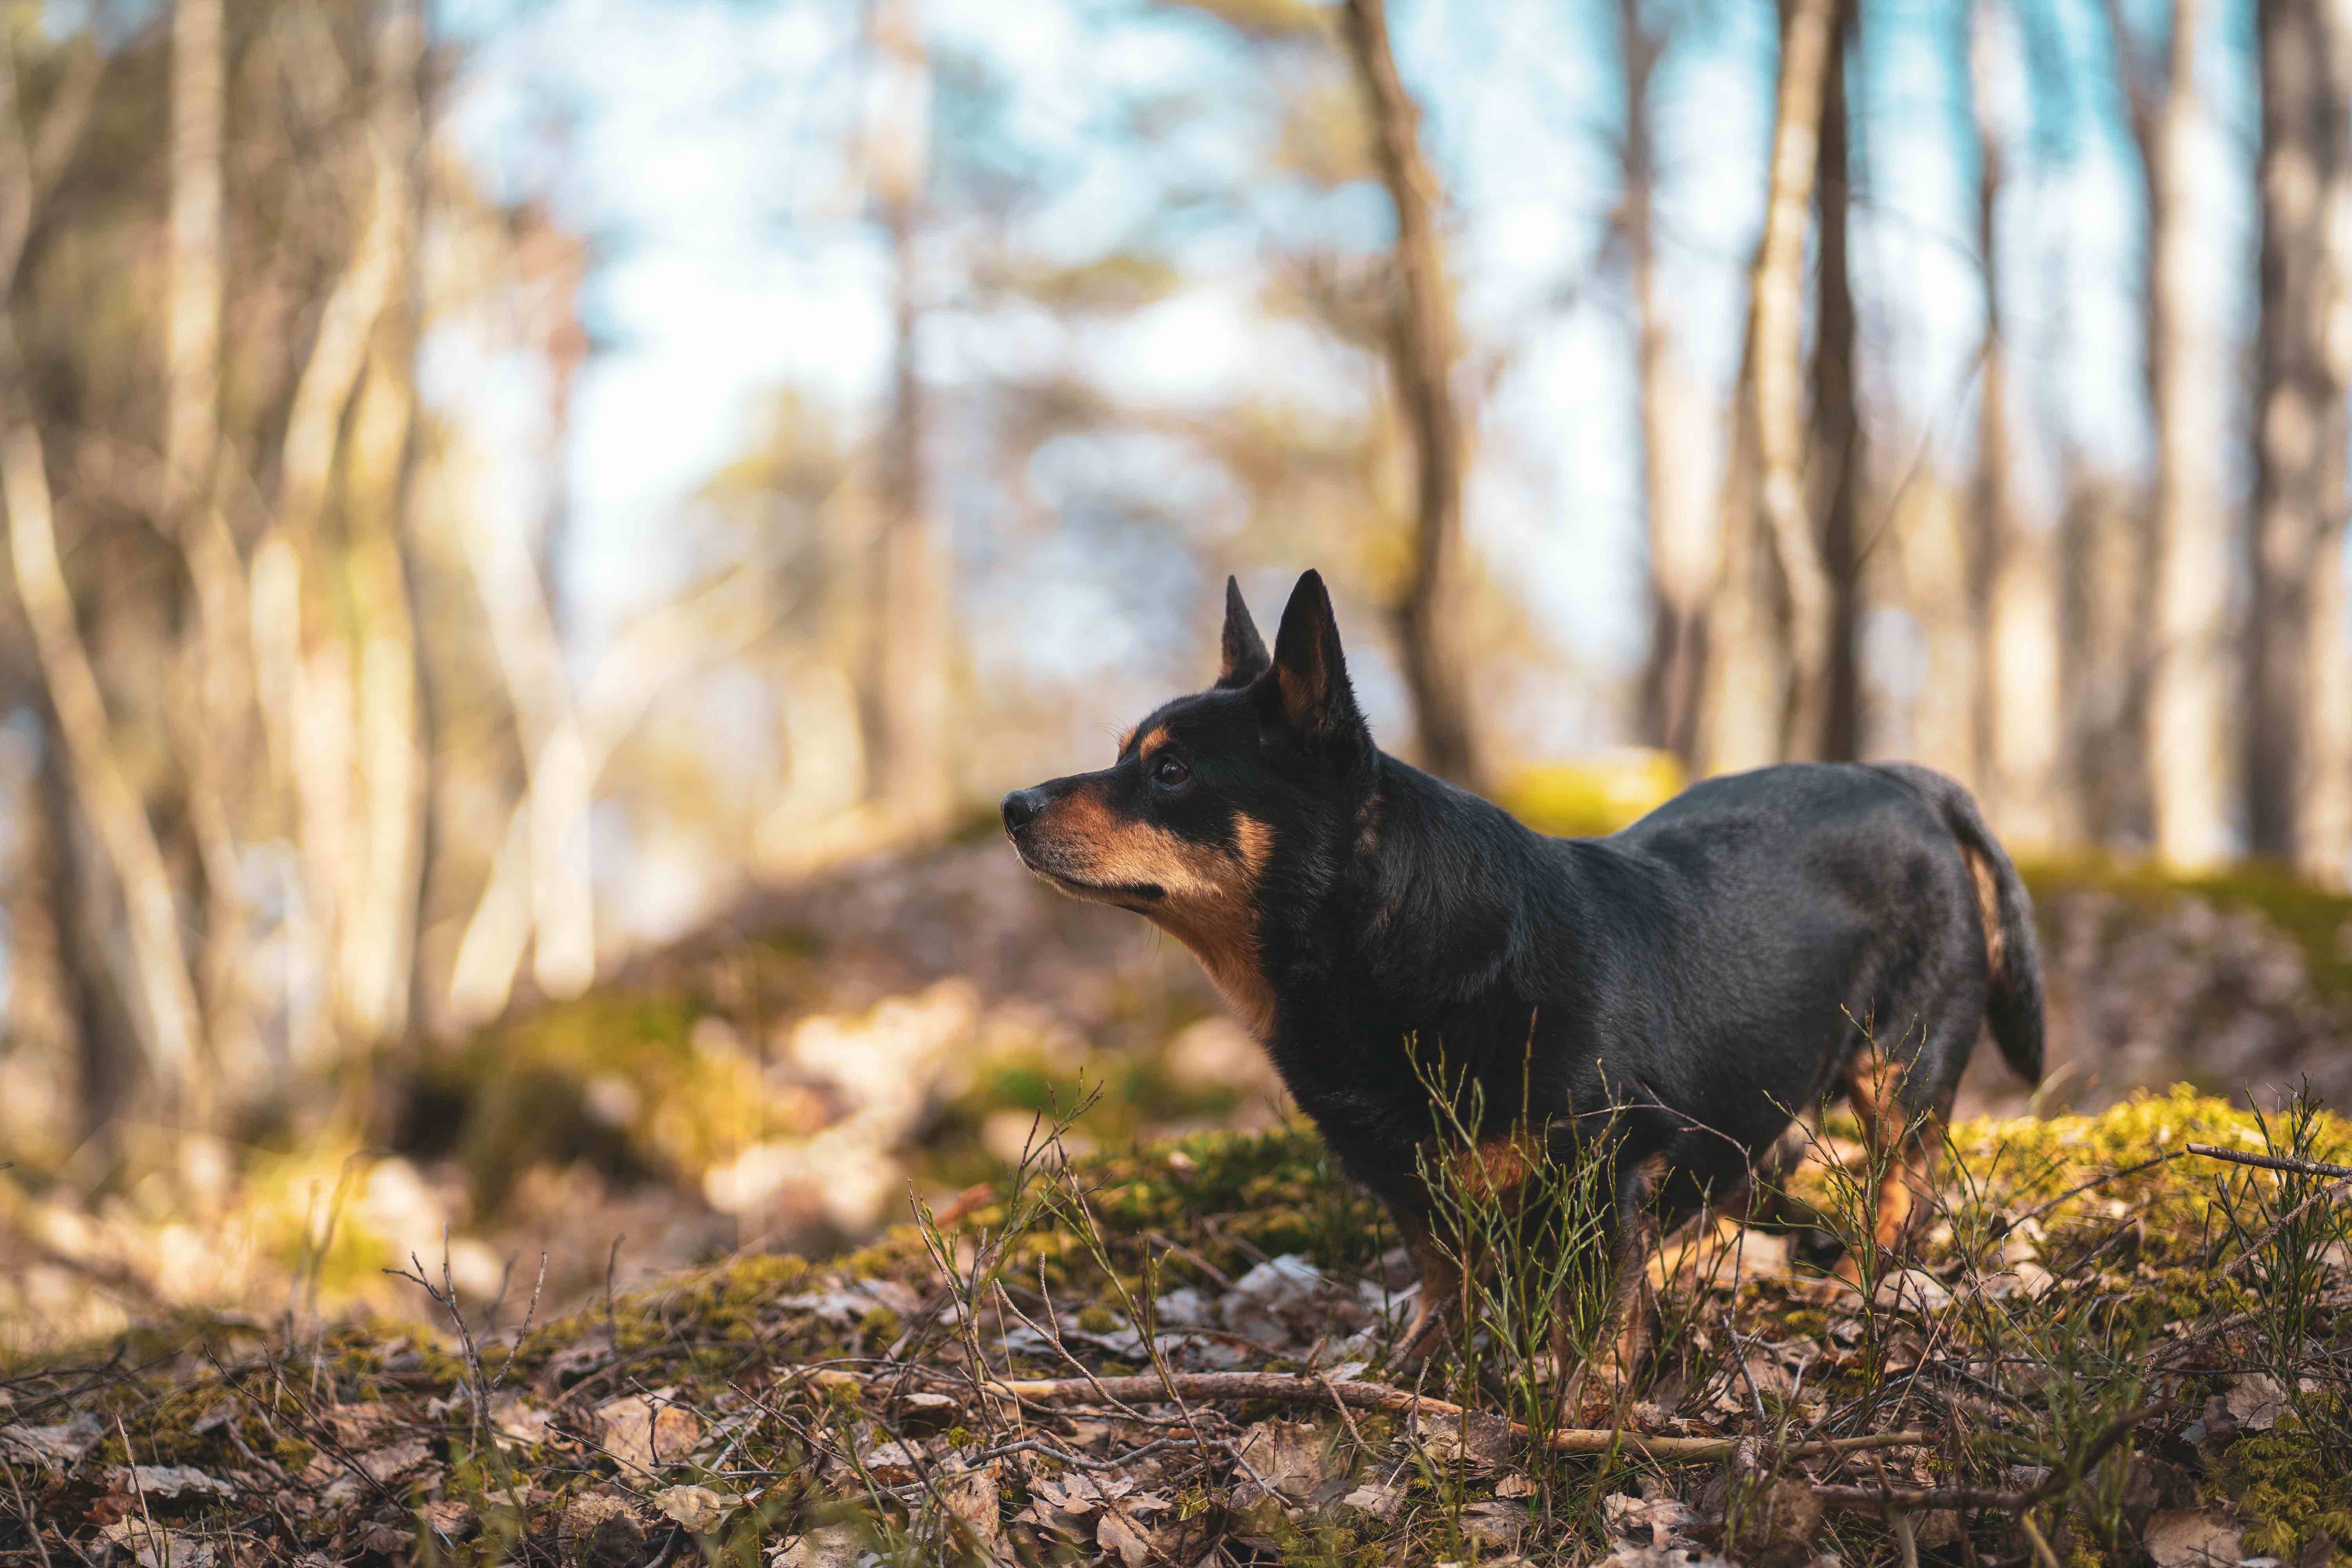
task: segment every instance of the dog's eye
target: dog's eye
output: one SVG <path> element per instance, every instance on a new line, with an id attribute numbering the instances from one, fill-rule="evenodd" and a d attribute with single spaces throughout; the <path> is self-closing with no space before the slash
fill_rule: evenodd
<path id="1" fill-rule="evenodd" d="M 1151 773 L 1152 781 L 1163 788 L 1173 789 L 1182 786 L 1189 778 L 1189 768 L 1177 757 L 1162 755 L 1153 765 Z"/>

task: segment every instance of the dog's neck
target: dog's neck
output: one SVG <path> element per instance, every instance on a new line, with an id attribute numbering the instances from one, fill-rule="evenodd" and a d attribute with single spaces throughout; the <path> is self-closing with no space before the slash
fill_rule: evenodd
<path id="1" fill-rule="evenodd" d="M 1261 919 L 1262 964 L 1276 1003 L 1276 1027 L 1296 1030 L 1305 1022 L 1289 1005 L 1332 986 L 1370 987 L 1393 1010 L 1432 1020 L 1487 996 L 1508 979 L 1502 970 L 1527 889 L 1549 879 L 1528 873 L 1545 841 L 1493 805 L 1383 753 L 1373 753 L 1368 784 L 1331 826 L 1325 843 L 1308 846 L 1275 882 Z"/>

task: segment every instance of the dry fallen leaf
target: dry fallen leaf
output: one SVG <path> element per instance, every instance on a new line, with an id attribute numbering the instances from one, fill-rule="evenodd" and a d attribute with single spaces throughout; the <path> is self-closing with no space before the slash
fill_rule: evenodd
<path id="1" fill-rule="evenodd" d="M 144 1515 L 132 1515 L 100 1529 L 100 1539 L 129 1554 L 141 1568 L 210 1568 L 215 1561 L 215 1548 L 190 1534 L 149 1524 Z"/>
<path id="2" fill-rule="evenodd" d="M 174 1499 L 186 1495 L 228 1498 L 236 1494 L 231 1484 L 189 1466 L 142 1465 L 134 1467 L 113 1466 L 106 1471 L 109 1486 L 118 1492 L 156 1499 Z"/>
<path id="3" fill-rule="evenodd" d="M 733 1509 L 733 1501 L 709 1489 L 700 1486 L 686 1485 L 666 1488 L 652 1494 L 652 1502 L 662 1515 L 693 1534 L 706 1534 L 718 1530 Z"/>
<path id="4" fill-rule="evenodd" d="M 1671 1497 L 1643 1499 L 1612 1494 L 1601 1499 L 1602 1521 L 1619 1537 L 1647 1541 L 1651 1545 L 1663 1547 L 1700 1524 L 1700 1518 L 1695 1510 Z"/>
<path id="5" fill-rule="evenodd" d="M 667 1402 L 666 1391 L 656 1391 L 653 1396 L 632 1394 L 607 1402 L 595 1410 L 603 1448 L 625 1467 L 644 1473 L 680 1460 L 691 1452 L 702 1430 L 700 1420 L 690 1412 Z"/>
<path id="6" fill-rule="evenodd" d="M 461 1500 L 449 1500 L 425 1502 L 418 1510 L 419 1521 L 425 1528 L 439 1537 L 453 1542 L 469 1537 L 478 1528 L 479 1522 L 473 1506 Z"/>
<path id="7" fill-rule="evenodd" d="M 1448 1466 L 1459 1464 L 1471 1472 L 1487 1472 L 1500 1468 L 1511 1458 L 1517 1440 L 1509 1421 L 1496 1415 L 1475 1413 L 1424 1422 L 1419 1426 L 1422 1446 L 1434 1462 Z"/>
<path id="8" fill-rule="evenodd" d="M 95 1417 L 82 1414 L 63 1424 L 45 1426 L 7 1426 L 0 1428 L 0 1450 L 19 1460 L 50 1469 L 69 1469 L 94 1449 L 105 1433 Z"/>
<path id="9" fill-rule="evenodd" d="M 920 1443 L 895 1441 L 882 1444 L 862 1455 L 864 1466 L 876 1480 L 886 1485 L 901 1485 L 918 1479 L 926 1459 L 926 1450 Z"/>
<path id="10" fill-rule="evenodd" d="M 1873 1299 L 1874 1305 L 1882 1310 L 1906 1310 L 1922 1313 L 1933 1313 L 1948 1305 L 1952 1300 L 1950 1291 L 1940 1279 L 1922 1269 L 1907 1269 L 1886 1276 L 1878 1281 Z"/>
<path id="11" fill-rule="evenodd" d="M 2225 1397 L 2225 1408 L 2241 1427 L 2252 1431 L 2267 1431 L 2273 1426 L 2279 1415 L 2287 1408 L 2288 1395 L 2281 1383 L 2265 1373 L 2244 1373 L 2232 1380 Z"/>
<path id="12" fill-rule="evenodd" d="M 360 1468 L 371 1479 L 380 1483 L 388 1483 L 422 1468 L 430 1461 L 430 1449 L 423 1439 L 410 1438 L 360 1456 L 358 1461 Z"/>
<path id="13" fill-rule="evenodd" d="M 827 1526 L 800 1536 L 772 1551 L 767 1559 L 767 1568 L 854 1568 L 863 1552 L 859 1536 L 846 1526 Z"/>
<path id="14" fill-rule="evenodd" d="M 1524 1504 L 1509 1500 L 1492 1500 L 1471 1503 L 1461 1510 L 1459 1524 L 1464 1534 L 1477 1544 L 1504 1552 L 1515 1550 L 1529 1524 L 1528 1511 Z"/>
<path id="15" fill-rule="evenodd" d="M 1118 1511 L 1106 1511 L 1097 1527 L 1096 1542 L 1107 1552 L 1114 1552 L 1126 1568 L 1144 1568 L 1152 1554 L 1150 1538 L 1131 1521 Z"/>
<path id="16" fill-rule="evenodd" d="M 2233 1568 L 2242 1555 L 2240 1531 L 2222 1515 L 2197 1510 L 2165 1510 L 2150 1517 L 2142 1543 L 2158 1568 Z"/>
<path id="17" fill-rule="evenodd" d="M 1000 1515 L 1002 1461 L 992 1460 L 982 1467 L 954 1470 L 943 1478 L 940 1489 L 941 1500 L 950 1513 L 970 1529 L 984 1552 L 999 1558 L 1006 1554 L 1005 1539 Z"/>
<path id="18" fill-rule="evenodd" d="M 509 1394 L 493 1402 L 489 1409 L 492 1426 L 497 1435 L 513 1442 L 530 1444 L 543 1443 L 549 1436 L 551 1416 L 547 1410 L 521 1395 Z"/>
<path id="19" fill-rule="evenodd" d="M 1313 1425 L 1269 1419 L 1250 1426 L 1234 1450 L 1244 1477 L 1295 1503 L 1306 1500 L 1328 1477 L 1319 1434 Z"/>

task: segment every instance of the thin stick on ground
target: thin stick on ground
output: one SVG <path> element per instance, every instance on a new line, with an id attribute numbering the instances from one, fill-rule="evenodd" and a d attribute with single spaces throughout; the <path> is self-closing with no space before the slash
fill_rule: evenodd
<path id="1" fill-rule="evenodd" d="M 1260 1401 L 1346 1405 L 1385 1413 L 1457 1421 L 1468 1416 L 1525 1439 L 1532 1436 L 1526 1425 L 1378 1383 L 1277 1373 L 1208 1373 L 992 1382 L 991 1391 L 1003 1397 L 1043 1405 L 1091 1396 L 1113 1403 L 1175 1397 L 1202 1402 Z M 1731 1457 L 1738 1438 L 1653 1436 L 1619 1429 L 1562 1428 L 1551 1432 L 1546 1446 L 1557 1453 L 1596 1454 L 1624 1448 L 1659 1461 L 1707 1462 Z M 1934 1446 L 1934 1434 L 1908 1431 L 1788 1444 L 1776 1451 L 1793 1458 L 1820 1457 L 1885 1447 Z"/>
<path id="2" fill-rule="evenodd" d="M 2328 1178 L 2352 1178 L 2352 1167 L 2294 1157 L 2252 1152 L 2193 1142 L 2186 1145 L 2187 1152 L 2205 1157 L 2283 1173 Z"/>

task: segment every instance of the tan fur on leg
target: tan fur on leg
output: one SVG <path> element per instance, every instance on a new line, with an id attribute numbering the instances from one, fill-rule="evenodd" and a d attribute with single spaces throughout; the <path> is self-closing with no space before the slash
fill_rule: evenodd
<path id="1" fill-rule="evenodd" d="M 1564 1381 L 1559 1389 L 1557 1418 L 1562 1425 L 1612 1426 L 1622 1423 L 1631 1396 L 1633 1379 L 1650 1351 L 1656 1309 L 1648 1269 L 1649 1258 L 1657 1241 L 1655 1215 L 1649 1204 L 1665 1166 L 1662 1157 L 1648 1162 L 1640 1176 L 1640 1196 L 1630 1216 L 1622 1216 L 1614 1261 L 1616 1279 L 1596 1352 Z M 1553 1341 L 1556 1362 L 1564 1369 L 1574 1352 L 1567 1336 L 1564 1301 L 1556 1311 Z"/>
<path id="2" fill-rule="evenodd" d="M 1439 1243 L 1424 1219 L 1400 1217 L 1398 1221 L 1418 1274 L 1419 1285 L 1413 1314 L 1398 1349 L 1399 1361 L 1415 1366 L 1431 1355 L 1443 1337 L 1446 1322 L 1458 1305 L 1463 1285 L 1463 1275 L 1455 1258 Z"/>
<path id="3" fill-rule="evenodd" d="M 1932 1149 L 1940 1140 L 1941 1114 L 1933 1110 L 1915 1122 L 1906 1116 L 1896 1091 L 1903 1068 L 1873 1047 L 1858 1052 L 1848 1072 L 1849 1097 L 1863 1131 L 1870 1168 L 1878 1173 L 1874 1196 L 1873 1244 L 1881 1255 L 1902 1251 L 1916 1232 L 1926 1213 L 1932 1175 Z M 1861 1286 L 1861 1263 L 1851 1251 L 1836 1267 L 1835 1277 L 1858 1289 Z"/>

